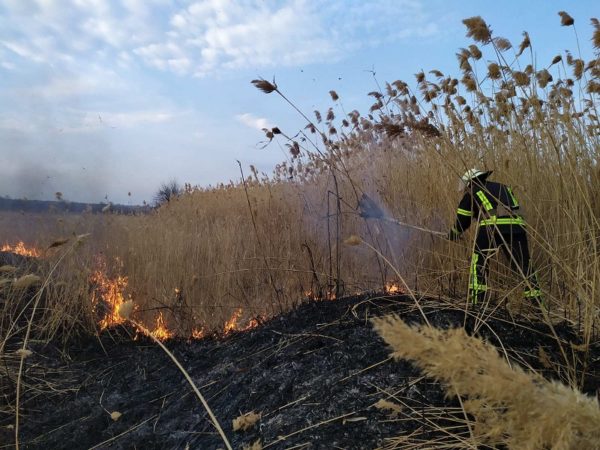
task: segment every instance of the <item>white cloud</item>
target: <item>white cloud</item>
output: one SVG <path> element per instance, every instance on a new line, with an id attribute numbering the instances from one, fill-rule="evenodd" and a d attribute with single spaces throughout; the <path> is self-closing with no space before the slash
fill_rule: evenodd
<path id="1" fill-rule="evenodd" d="M 279 65 L 297 65 L 320 61 L 334 57 L 336 50 L 335 42 L 330 39 L 317 12 L 307 2 L 297 0 L 282 2 L 235 1 L 231 0 L 206 0 L 192 4 L 171 16 L 170 44 L 178 46 L 178 52 L 189 54 L 188 58 L 194 62 L 192 73 L 198 76 L 203 76 L 222 69 L 256 68 Z M 156 59 L 151 59 L 152 63 L 156 65 Z"/>
<path id="2" fill-rule="evenodd" d="M 125 53 L 133 55 L 149 66 L 181 75 L 206 76 L 222 70 L 253 69 L 274 66 L 294 66 L 337 60 L 348 55 L 352 49 L 416 37 L 428 36 L 440 32 L 432 13 L 426 9 L 424 0 L 374 0 L 366 2 L 319 0 L 210 0 L 184 1 L 177 6 L 166 0 L 125 0 L 121 2 L 101 0 L 6 0 L 4 17 L 0 17 L 0 42 L 15 55 L 38 64 L 53 64 L 58 60 L 72 59 L 73 65 L 96 57 L 109 63 Z"/>
<path id="3" fill-rule="evenodd" d="M 101 91 L 112 94 L 116 91 L 122 91 L 124 88 L 117 76 L 109 71 L 102 71 L 98 73 L 91 72 L 85 76 L 79 76 L 67 74 L 50 78 L 45 83 L 28 88 L 19 90 L 20 93 L 30 96 L 35 96 L 50 100 L 56 101 L 60 99 L 79 97 L 97 93 Z"/>
<path id="4" fill-rule="evenodd" d="M 143 58 L 146 63 L 161 70 L 171 71 L 178 74 L 183 74 L 187 73 L 192 65 L 192 62 L 181 48 L 173 42 L 165 44 L 153 44 L 143 47 L 134 50 L 134 53 Z"/>
<path id="5" fill-rule="evenodd" d="M 172 121 L 175 117 L 182 116 L 183 112 L 176 113 L 171 111 L 161 110 L 121 111 L 121 112 L 78 110 L 74 109 L 65 111 L 65 116 L 69 117 L 69 122 L 64 127 L 60 128 L 61 132 L 68 133 L 91 133 L 100 130 L 107 130 L 116 129 L 121 130 L 132 129 L 148 125 L 156 125 L 166 123 Z"/>
<path id="6" fill-rule="evenodd" d="M 100 18 L 90 18 L 82 24 L 81 28 L 86 31 L 88 35 L 96 38 L 116 48 L 120 48 L 125 37 L 123 32 L 111 22 Z"/>
<path id="7" fill-rule="evenodd" d="M 234 117 L 241 123 L 251 128 L 261 130 L 265 128 L 268 129 L 273 128 L 273 125 L 265 118 L 257 117 L 250 113 L 242 113 L 244 114 L 239 114 Z"/>
<path id="8" fill-rule="evenodd" d="M 113 113 L 98 113 L 102 120 L 113 126 L 129 128 L 145 124 L 156 124 L 166 122 L 172 120 L 176 114 L 168 111 L 149 111 L 146 110 L 142 111 L 123 112 Z"/>
<path id="9" fill-rule="evenodd" d="M 31 134 L 38 134 L 42 136 L 48 133 L 75 133 L 82 134 L 100 131 L 137 129 L 142 132 L 144 126 L 156 126 L 163 124 L 173 123 L 175 118 L 185 118 L 189 113 L 183 110 L 153 109 L 117 111 L 98 110 L 67 107 L 63 107 L 53 112 L 55 117 L 49 118 L 43 111 L 36 115 L 27 110 L 15 112 L 9 117 L 0 118 L 0 130 Z"/>
<path id="10" fill-rule="evenodd" d="M 39 63 L 45 62 L 47 61 L 28 45 L 24 43 L 6 40 L 2 40 L 0 42 L 4 47 L 20 57 Z"/>
<path id="11" fill-rule="evenodd" d="M 175 14 L 170 20 L 169 23 L 174 27 L 177 29 L 186 29 L 184 28 L 189 25 L 186 19 L 183 15 L 179 14 Z"/>
<path id="12" fill-rule="evenodd" d="M 208 148 L 218 148 L 229 156 L 253 139 L 254 131 L 273 126 L 268 119 L 245 112 L 234 117 L 242 125 L 234 137 L 230 135 L 231 123 L 221 124 L 240 110 L 240 103 L 221 79 L 207 84 L 202 80 L 178 80 L 171 77 L 216 77 L 222 72 L 244 70 L 244 78 L 259 74 L 264 67 L 293 67 L 353 58 L 353 50 L 436 33 L 437 26 L 424 6 L 425 0 L 371 0 L 367 2 L 336 0 L 147 0 L 0 0 L 0 129 L 0 145 L 14 152 L 14 159 L 22 159 L 20 149 L 29 149 L 31 155 L 50 155 L 51 163 L 70 160 L 67 156 L 55 156 L 66 149 L 110 162 L 111 151 L 120 168 L 138 173 L 140 186 L 147 182 L 148 174 L 138 168 L 142 162 L 162 174 L 166 168 L 161 159 L 166 149 L 177 149 L 178 154 L 188 152 L 190 161 Z M 204 176 L 211 182 L 221 177 L 215 167 L 225 168 L 224 159 L 211 157 Z M 182 162 L 180 168 L 195 176 L 190 164 Z M 224 92 L 205 92 L 215 85 Z M 94 165 L 90 157 L 84 156 L 86 166 Z M 211 112 L 198 114 L 202 109 L 211 107 Z M 130 157 L 135 147 L 139 157 Z M 235 154 L 244 162 L 245 154 Z"/>

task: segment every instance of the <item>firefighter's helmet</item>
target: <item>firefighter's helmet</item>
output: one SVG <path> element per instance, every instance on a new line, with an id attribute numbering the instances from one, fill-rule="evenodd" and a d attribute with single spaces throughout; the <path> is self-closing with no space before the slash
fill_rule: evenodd
<path id="1" fill-rule="evenodd" d="M 466 171 L 461 178 L 461 188 L 465 187 L 473 180 L 479 178 L 484 178 L 490 175 L 493 171 L 482 171 L 476 168 L 473 168 Z"/>

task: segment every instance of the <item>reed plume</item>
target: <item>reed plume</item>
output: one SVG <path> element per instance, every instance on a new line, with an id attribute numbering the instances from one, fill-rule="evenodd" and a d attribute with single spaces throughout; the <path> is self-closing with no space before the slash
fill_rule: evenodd
<path id="1" fill-rule="evenodd" d="M 559 449 L 600 449 L 600 410 L 597 400 L 555 381 L 548 381 L 533 373 L 526 372 L 518 366 L 511 367 L 498 353 L 494 347 L 477 338 L 468 336 L 462 328 L 445 330 L 428 327 L 409 326 L 396 315 L 373 319 L 374 327 L 392 349 L 394 358 L 411 360 L 429 376 L 441 382 L 446 388 L 449 396 L 455 393 L 468 399 L 463 402 L 465 411 L 475 417 L 476 425 L 473 431 L 474 437 L 484 445 L 505 445 L 509 448 L 534 449 L 554 448 Z"/>
<path id="2" fill-rule="evenodd" d="M 486 44 L 491 40 L 492 33 L 485 21 L 479 16 L 468 18 L 462 21 L 467 28 L 467 37 L 472 37 L 475 41 L 480 42 Z"/>
<path id="3" fill-rule="evenodd" d="M 569 14 L 564 11 L 561 11 L 557 13 L 561 18 L 561 25 L 564 26 L 570 26 L 574 25 L 574 20 Z"/>

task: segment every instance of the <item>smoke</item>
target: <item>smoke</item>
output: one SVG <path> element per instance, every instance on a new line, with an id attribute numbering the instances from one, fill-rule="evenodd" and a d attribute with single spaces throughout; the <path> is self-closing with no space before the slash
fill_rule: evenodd
<path id="1" fill-rule="evenodd" d="M 108 158 L 110 152 L 108 143 L 100 135 L 92 139 L 85 139 L 75 134 L 66 134 L 45 127 L 33 134 L 17 129 L 0 129 L 0 145 L 3 149 L 0 159 L 0 194 L 14 198 L 23 198 L 45 200 L 53 200 L 57 191 L 62 192 L 66 200 L 89 202 L 99 202 L 106 196 L 109 185 Z"/>

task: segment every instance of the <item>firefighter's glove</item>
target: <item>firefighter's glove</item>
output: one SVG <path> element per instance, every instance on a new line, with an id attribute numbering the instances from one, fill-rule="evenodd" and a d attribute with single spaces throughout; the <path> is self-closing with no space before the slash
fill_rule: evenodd
<path id="1" fill-rule="evenodd" d="M 457 230 L 453 229 L 448 233 L 447 239 L 454 242 L 458 241 L 460 237 L 460 233 Z"/>

